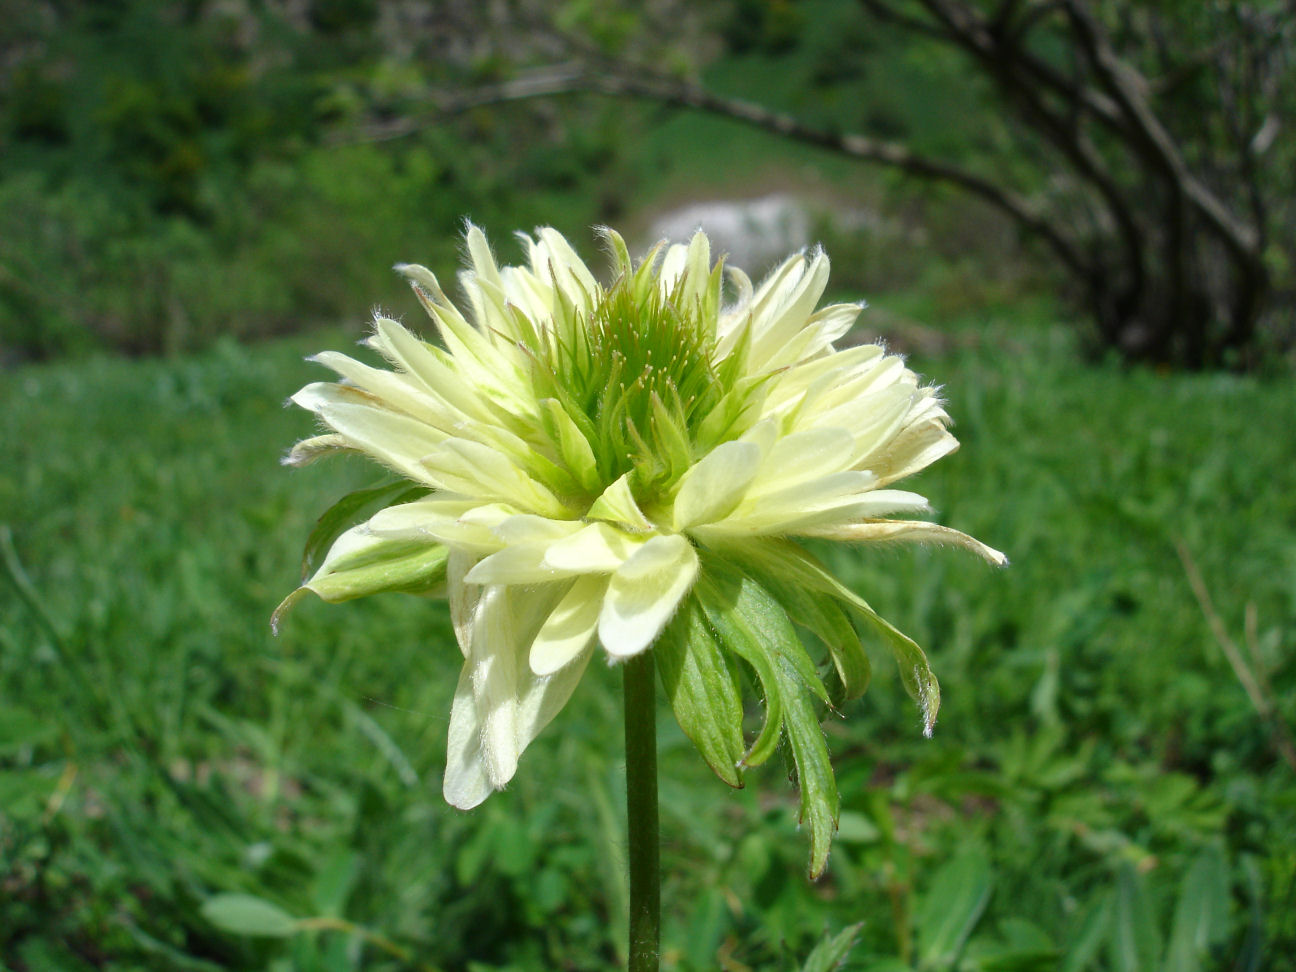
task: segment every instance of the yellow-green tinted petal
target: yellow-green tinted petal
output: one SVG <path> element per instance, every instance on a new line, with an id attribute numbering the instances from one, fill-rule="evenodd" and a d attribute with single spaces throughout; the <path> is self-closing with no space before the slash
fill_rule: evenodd
<path id="1" fill-rule="evenodd" d="M 737 505 L 760 467 L 762 451 L 754 442 L 735 441 L 720 445 L 696 464 L 681 478 L 673 509 L 674 529 L 681 530 L 722 519 Z"/>
<path id="2" fill-rule="evenodd" d="M 603 575 L 579 576 L 546 621 L 531 646 L 529 657 L 532 672 L 539 676 L 549 675 L 564 667 L 590 647 L 595 639 L 604 596 L 608 585 L 608 578 Z"/>
<path id="3" fill-rule="evenodd" d="M 567 573 L 608 573 L 616 570 L 641 548 L 645 542 L 643 537 L 630 534 L 602 522 L 596 522 L 586 526 L 570 536 L 550 544 L 544 554 L 543 563 L 551 569 Z"/>
<path id="4" fill-rule="evenodd" d="M 878 542 L 913 542 L 957 546 L 975 553 L 996 566 L 1005 566 L 1008 562 L 1006 555 L 957 530 L 933 523 L 918 521 L 869 520 L 864 522 L 846 523 L 809 530 L 806 534 L 839 541 Z"/>
<path id="5" fill-rule="evenodd" d="M 639 508 L 629 484 L 630 473 L 625 473 L 614 482 L 594 501 L 586 515 L 588 519 L 603 520 L 628 530 L 646 532 L 653 529 L 653 525 Z"/>
<path id="6" fill-rule="evenodd" d="M 611 576 L 599 621 L 599 640 L 612 657 L 622 658 L 631 656 L 649 647 L 669 620 L 698 574 L 698 556 L 690 542 L 680 535 L 654 537 L 646 543 Z"/>

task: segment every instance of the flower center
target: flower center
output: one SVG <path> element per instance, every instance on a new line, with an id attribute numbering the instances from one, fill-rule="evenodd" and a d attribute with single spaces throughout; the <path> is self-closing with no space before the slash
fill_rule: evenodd
<path id="1" fill-rule="evenodd" d="M 701 425 L 729 391 L 731 369 L 714 361 L 716 321 L 697 300 L 683 297 L 683 283 L 663 296 L 653 275 L 637 273 L 623 276 L 606 292 L 587 320 L 573 313 L 565 322 L 561 314 L 541 334 L 534 375 L 537 397 L 556 399 L 588 442 L 594 455 L 600 489 L 627 473 L 637 500 L 644 506 L 653 505 L 711 444 L 702 442 Z"/>

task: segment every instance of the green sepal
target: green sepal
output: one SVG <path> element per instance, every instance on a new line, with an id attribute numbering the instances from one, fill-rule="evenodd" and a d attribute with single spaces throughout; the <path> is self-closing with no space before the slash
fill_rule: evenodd
<path id="1" fill-rule="evenodd" d="M 664 455 L 668 481 L 677 481 L 693 464 L 692 450 L 686 428 L 686 421 L 680 413 L 680 408 L 671 409 L 662 400 L 655 390 L 651 395 L 653 442 L 656 451 Z"/>
<path id="2" fill-rule="evenodd" d="M 362 524 L 345 532 L 337 539 L 317 571 L 279 605 L 272 616 L 272 629 L 277 632 L 285 614 L 308 590 L 330 603 L 336 603 L 383 592 L 401 592 L 431 595 L 443 592 L 449 551 L 444 545 L 376 537 L 365 532 Z"/>
<path id="3" fill-rule="evenodd" d="M 569 469 L 580 487 L 591 493 L 598 494 L 601 485 L 595 455 L 588 440 L 569 413 L 557 399 L 550 398 L 541 401 L 540 417 L 546 433 L 554 445 L 565 466 Z"/>
<path id="4" fill-rule="evenodd" d="M 744 761 L 751 765 L 772 755 L 781 730 L 789 742 L 800 794 L 800 818 L 810 835 L 810 877 L 817 877 L 825 867 L 839 812 L 839 797 L 819 716 L 819 703 L 827 701 L 827 693 L 788 616 L 778 601 L 752 578 L 730 571 L 717 562 L 707 564 L 694 589 L 697 599 L 723 647 L 747 661 L 755 672 L 765 694 L 767 723 Z"/>
<path id="5" fill-rule="evenodd" d="M 695 596 L 689 595 L 655 644 L 653 650 L 663 687 L 682 729 L 717 775 L 730 786 L 740 788 L 743 784 L 740 765 L 745 749 L 742 732 L 743 710 L 738 670 L 733 659 L 722 650 Z"/>
<path id="6" fill-rule="evenodd" d="M 786 583 L 800 586 L 810 591 L 832 596 L 857 618 L 865 622 L 880 635 L 894 656 L 903 685 L 918 704 L 923 718 L 924 734 L 930 736 L 940 705 L 939 684 L 921 647 L 880 616 L 864 599 L 837 580 L 809 553 L 791 541 L 763 538 L 758 542 L 734 543 L 726 552 L 765 577 L 771 574 L 783 578 Z"/>
<path id="7" fill-rule="evenodd" d="M 303 582 L 319 569 L 336 541 L 347 530 L 386 508 L 415 500 L 429 493 L 429 488 L 412 484 L 408 480 L 396 479 L 348 493 L 338 500 L 320 517 L 307 539 L 302 558 L 302 578 Z"/>

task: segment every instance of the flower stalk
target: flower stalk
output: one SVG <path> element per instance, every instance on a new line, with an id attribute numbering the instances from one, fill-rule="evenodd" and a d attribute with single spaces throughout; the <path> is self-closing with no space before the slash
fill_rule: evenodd
<path id="1" fill-rule="evenodd" d="M 627 850 L 630 889 L 629 902 L 629 972 L 657 972 L 659 964 L 660 922 L 660 856 L 655 717 L 655 668 L 652 652 L 644 652 L 629 659 L 623 666 L 624 718 L 626 762 L 628 839 Z"/>

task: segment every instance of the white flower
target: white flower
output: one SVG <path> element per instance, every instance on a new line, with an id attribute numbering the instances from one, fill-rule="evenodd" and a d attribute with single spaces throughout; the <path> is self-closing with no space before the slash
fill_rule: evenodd
<path id="1" fill-rule="evenodd" d="M 393 320 L 379 316 L 366 343 L 391 365 L 387 371 L 329 351 L 315 357 L 343 381 L 307 385 L 292 400 L 317 415 L 329 431 L 296 445 L 287 461 L 298 464 L 335 449 L 359 451 L 393 469 L 417 495 L 393 504 L 393 490 L 370 497 L 381 508 L 340 535 L 305 587 L 332 601 L 384 590 L 444 590 L 465 661 L 452 708 L 445 796 L 456 807 L 471 808 L 514 776 L 519 755 L 570 696 L 597 644 L 615 661 L 661 645 L 663 677 L 681 723 L 720 775 L 736 785 L 741 768 L 766 758 L 785 729 L 800 760 L 814 740 L 798 741 L 788 708 L 776 720 L 772 701 L 787 670 L 801 673 L 783 691 L 829 698 L 803 648 L 764 644 L 787 636 L 789 615 L 825 640 L 845 697 L 862 691 L 868 665 L 849 619 L 866 622 L 891 645 L 930 730 L 939 696 L 920 650 L 831 577 L 790 538 L 953 543 L 1002 564 L 1004 556 L 956 530 L 919 520 L 886 518 L 926 510 L 925 498 L 892 485 L 957 448 L 937 393 L 879 345 L 833 348 L 860 313 L 858 304 L 816 307 L 828 281 L 829 261 L 821 251 L 792 256 L 756 288 L 742 272 L 712 263 L 707 237 L 699 232 L 688 245 L 658 246 L 635 268 L 619 235 L 605 230 L 615 277 L 605 288 L 555 230 L 522 236 L 526 265 L 498 267 L 480 229 L 468 228 L 469 267 L 459 276 L 468 314 L 460 313 L 425 267 L 400 265 L 441 334 L 442 348 L 425 342 Z M 737 728 L 710 725 L 729 700 L 735 654 L 755 670 L 765 689 L 772 727 L 747 748 Z M 765 651 L 780 652 L 793 668 L 763 668 Z M 725 273 L 735 299 L 723 306 Z M 742 634 L 759 621 L 761 637 Z"/>

